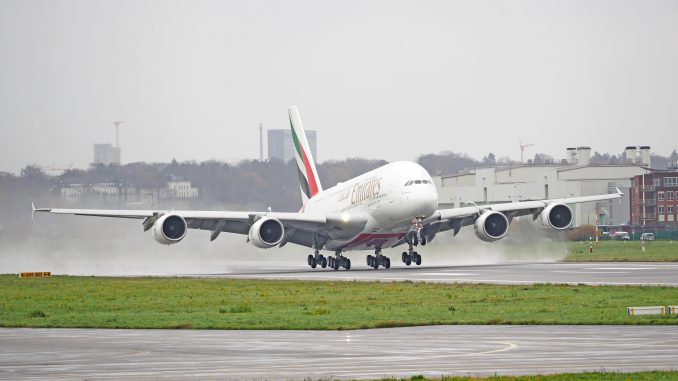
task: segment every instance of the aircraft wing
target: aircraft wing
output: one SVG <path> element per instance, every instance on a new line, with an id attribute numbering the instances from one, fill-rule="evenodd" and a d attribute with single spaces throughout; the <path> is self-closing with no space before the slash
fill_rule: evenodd
<path id="1" fill-rule="evenodd" d="M 462 226 L 472 225 L 480 214 L 486 211 L 495 211 L 503 213 L 510 219 L 514 217 L 529 215 L 537 216 L 548 206 L 554 204 L 574 204 L 588 202 L 600 201 L 621 198 L 623 194 L 617 187 L 617 192 L 610 194 L 564 198 L 547 200 L 540 200 L 493 204 L 468 206 L 457 208 L 445 209 L 441 209 L 437 211 L 430 217 L 425 220 L 424 223 L 429 232 L 429 241 L 433 238 L 437 232 L 449 230 L 453 230 L 456 236 Z"/>
<path id="2" fill-rule="evenodd" d="M 37 212 L 44 212 L 58 214 L 135 219 L 143 219 L 143 226 L 145 231 L 151 228 L 157 219 L 167 214 L 181 216 L 186 222 L 188 228 L 212 231 L 211 240 L 216 239 L 221 232 L 227 232 L 247 235 L 253 223 L 262 217 L 271 218 L 279 220 L 285 228 L 285 237 L 279 246 L 291 242 L 310 247 L 318 244 L 320 248 L 328 239 L 355 234 L 363 229 L 367 222 L 367 217 L 359 214 L 348 215 L 342 214 L 317 215 L 302 213 L 263 212 L 229 211 L 133 210 L 83 209 L 38 208 L 33 207 L 33 215 Z"/>

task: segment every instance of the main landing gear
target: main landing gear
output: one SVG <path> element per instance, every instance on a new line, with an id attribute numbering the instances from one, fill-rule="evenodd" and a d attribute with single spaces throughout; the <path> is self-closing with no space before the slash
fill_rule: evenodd
<path id="1" fill-rule="evenodd" d="M 320 251 L 319 250 L 315 250 L 314 254 L 310 255 L 308 255 L 307 260 L 308 265 L 312 268 L 316 268 L 318 265 L 323 268 L 326 268 L 328 264 L 328 259 L 318 252 Z"/>
<path id="2" fill-rule="evenodd" d="M 335 270 L 339 270 L 340 266 L 347 270 L 350 270 L 351 266 L 351 260 L 341 255 L 340 251 L 336 252 L 336 257 L 328 256 L 330 257 L 325 257 L 319 253 L 319 250 L 315 250 L 314 254 L 308 256 L 307 260 L 308 264 L 311 268 L 315 268 L 319 265 L 320 267 L 325 268 L 329 265 L 329 267 Z"/>
<path id="3" fill-rule="evenodd" d="M 350 270 L 351 266 L 351 262 L 350 259 L 346 258 L 347 257 L 342 256 L 340 252 L 337 252 L 336 257 L 329 257 L 329 259 L 330 267 L 334 269 L 334 270 L 338 270 L 341 266 L 342 267 L 347 270 Z"/>
<path id="4" fill-rule="evenodd" d="M 379 266 L 383 266 L 385 268 L 390 268 L 390 258 L 389 258 L 381 254 L 381 248 L 375 248 L 375 256 L 369 255 L 367 257 L 367 265 L 377 270 Z"/>

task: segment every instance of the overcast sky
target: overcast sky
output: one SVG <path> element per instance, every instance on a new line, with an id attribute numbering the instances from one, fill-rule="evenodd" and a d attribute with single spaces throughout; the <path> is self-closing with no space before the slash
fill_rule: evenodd
<path id="1" fill-rule="evenodd" d="M 0 170 L 15 172 L 27 164 L 86 167 L 93 159 L 93 144 L 114 142 L 114 120 L 127 120 L 121 128 L 122 161 L 229 160 L 259 158 L 258 123 L 267 128 L 287 128 L 287 106 L 298 105 L 305 128 L 318 130 L 319 161 L 356 157 L 413 160 L 420 154 L 444 151 L 464 152 L 479 160 L 488 153 L 519 159 L 519 141 L 536 144 L 527 153 L 543 152 L 562 159 L 567 146 L 589 145 L 596 152 L 621 153 L 626 145 L 651 145 L 654 152 L 667 156 L 678 144 L 678 1 L 372 1 L 70 1 L 0 0 Z"/>

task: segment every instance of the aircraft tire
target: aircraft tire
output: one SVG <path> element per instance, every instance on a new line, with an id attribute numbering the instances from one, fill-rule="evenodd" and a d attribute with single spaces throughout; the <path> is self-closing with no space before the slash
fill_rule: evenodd
<path id="1" fill-rule="evenodd" d="M 308 255 L 307 260 L 308 265 L 311 266 L 313 258 L 313 256 L 312 255 Z"/>
<path id="2" fill-rule="evenodd" d="M 317 264 L 317 262 L 314 257 L 313 259 L 312 257 L 311 262 L 311 266 L 312 268 L 316 268 Z"/>
<path id="3" fill-rule="evenodd" d="M 402 262 L 405 263 L 406 263 L 406 259 L 408 256 L 407 252 L 402 252 Z"/>
<path id="4" fill-rule="evenodd" d="M 321 260 L 321 266 L 322 268 L 326 268 L 327 266 L 327 259 L 324 257 L 322 257 Z"/>
<path id="5" fill-rule="evenodd" d="M 386 257 L 385 256 L 385 260 L 384 267 L 387 269 L 389 269 L 391 264 L 390 263 L 390 258 Z"/>
<path id="6" fill-rule="evenodd" d="M 350 259 L 346 258 L 344 262 L 344 267 L 346 270 L 350 270 L 351 266 L 351 262 Z"/>
<path id="7" fill-rule="evenodd" d="M 414 254 L 415 254 L 414 262 L 415 262 L 417 266 L 421 265 L 422 260 L 421 255 L 415 252 Z"/>
<path id="8" fill-rule="evenodd" d="M 409 255 L 406 257 L 405 264 L 408 266 L 412 265 L 411 264 L 411 259 Z"/>

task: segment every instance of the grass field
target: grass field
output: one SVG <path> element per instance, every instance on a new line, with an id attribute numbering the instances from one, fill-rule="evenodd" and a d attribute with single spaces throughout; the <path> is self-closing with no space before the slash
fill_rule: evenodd
<path id="1" fill-rule="evenodd" d="M 345 329 L 444 324 L 678 324 L 678 316 L 627 316 L 625 307 L 629 306 L 678 304 L 678 288 L 654 287 L 605 287 L 550 285 L 514 286 L 456 284 L 331 282 L 164 278 L 55 277 L 49 278 L 20 279 L 15 275 L 2 275 L 0 279 L 0 326 L 13 327 L 172 328 L 225 329 Z"/>
<path id="2" fill-rule="evenodd" d="M 604 373 L 600 372 L 590 373 L 574 373 L 550 375 L 524 376 L 496 376 L 484 378 L 466 377 L 444 377 L 436 379 L 431 379 L 420 376 L 415 376 L 402 381 L 423 381 L 430 380 L 453 381 L 663 381 L 678 380 L 678 372 L 670 372 L 654 371 L 652 372 L 622 373 Z M 390 381 L 395 379 L 383 379 Z"/>
<path id="3" fill-rule="evenodd" d="M 589 242 L 572 242 L 568 244 L 568 254 L 564 260 L 572 262 L 587 262 L 604 261 L 627 262 L 678 262 L 678 241 L 660 241 L 656 240 L 645 242 L 645 252 L 642 251 L 641 241 L 601 241 L 597 246 L 594 242 L 593 254 L 589 254 Z"/>

